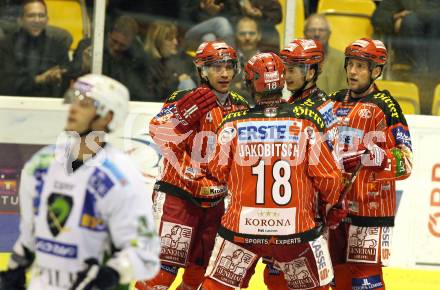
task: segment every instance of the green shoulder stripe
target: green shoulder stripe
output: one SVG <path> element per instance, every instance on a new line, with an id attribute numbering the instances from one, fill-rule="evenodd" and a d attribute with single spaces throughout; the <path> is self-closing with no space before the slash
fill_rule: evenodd
<path id="1" fill-rule="evenodd" d="M 34 175 L 34 174 L 37 170 L 46 169 L 48 168 L 55 158 L 55 155 L 53 151 L 42 149 L 33 156 L 26 166 L 26 173 L 30 175 Z"/>
<path id="2" fill-rule="evenodd" d="M 189 92 L 193 90 L 190 89 L 188 90 L 179 90 L 174 92 L 169 96 L 165 102 L 166 103 L 172 103 L 180 99 Z"/>
<path id="3" fill-rule="evenodd" d="M 218 128 L 222 127 L 225 123 L 230 122 L 234 120 L 245 118 L 248 114 L 249 113 L 249 109 L 244 109 L 246 110 L 234 111 L 229 113 L 225 116 L 223 118 L 221 122 L 218 127 Z"/>
<path id="4" fill-rule="evenodd" d="M 230 91 L 231 100 L 233 104 L 240 105 L 244 105 L 249 106 L 249 104 L 247 100 L 242 96 L 236 92 L 234 91 Z"/>

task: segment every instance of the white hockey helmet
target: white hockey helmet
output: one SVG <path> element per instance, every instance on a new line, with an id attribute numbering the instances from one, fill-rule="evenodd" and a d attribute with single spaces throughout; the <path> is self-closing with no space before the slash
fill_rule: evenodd
<path id="1" fill-rule="evenodd" d="M 108 128 L 110 132 L 115 130 L 119 126 L 123 124 L 128 113 L 129 95 L 128 89 L 121 83 L 107 76 L 95 74 L 88 74 L 78 78 L 65 96 L 67 102 L 70 103 L 76 98 L 81 96 L 90 98 L 95 101 L 96 113 L 100 116 L 105 116 L 109 111 L 113 112 L 113 120 L 109 123 Z"/>

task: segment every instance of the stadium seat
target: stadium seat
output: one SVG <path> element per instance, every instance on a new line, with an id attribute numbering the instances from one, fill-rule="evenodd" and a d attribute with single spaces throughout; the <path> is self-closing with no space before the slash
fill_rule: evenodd
<path id="1" fill-rule="evenodd" d="M 420 114 L 420 105 L 419 90 L 416 84 L 408 82 L 378 80 L 376 83 L 380 90 L 388 90 L 391 94 L 398 102 L 404 114 Z"/>
<path id="2" fill-rule="evenodd" d="M 440 84 L 437 84 L 437 86 L 435 88 L 433 100 L 432 105 L 432 115 L 439 116 L 440 116 Z"/>
<path id="3" fill-rule="evenodd" d="M 375 9 L 375 3 L 371 0 L 320 0 L 318 5 L 317 12 L 319 13 L 332 12 L 330 11 L 338 12 L 342 13 L 343 12 L 351 14 L 355 14 L 356 13 L 362 15 L 366 15 L 371 17 Z"/>
<path id="4" fill-rule="evenodd" d="M 48 8 L 49 22 L 51 25 L 63 28 L 70 32 L 73 38 L 73 41 L 70 50 L 74 50 L 81 39 L 87 34 L 85 28 L 88 27 L 88 19 L 87 14 L 84 7 L 79 0 L 46 0 L 47 8 Z"/>
<path id="5" fill-rule="evenodd" d="M 317 12 L 325 15 L 332 28 L 332 33 L 329 42 L 330 46 L 344 52 L 346 46 L 351 42 L 362 37 L 371 37 L 373 33 L 373 28 L 370 20 L 371 16 L 375 9 L 375 3 L 371 0 L 321 0 L 319 2 Z"/>

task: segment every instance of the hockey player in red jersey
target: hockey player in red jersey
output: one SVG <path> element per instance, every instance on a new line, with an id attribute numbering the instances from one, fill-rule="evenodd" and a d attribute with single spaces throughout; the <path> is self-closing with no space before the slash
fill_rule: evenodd
<path id="1" fill-rule="evenodd" d="M 322 64 L 325 58 L 324 49 L 321 43 L 317 40 L 294 39 L 279 53 L 286 68 L 286 82 L 287 88 L 291 95 L 288 102 L 297 105 L 301 105 L 305 107 L 312 107 L 318 110 L 322 114 L 325 124 L 324 136 L 325 140 L 332 149 L 334 147 L 337 135 L 337 119 L 334 113 L 334 101 L 330 100 L 325 92 L 319 89 L 316 85 L 317 80 L 322 70 Z M 320 203 L 321 217 L 327 226 L 332 227 L 339 223 L 345 214 L 345 210 L 340 210 L 334 207 L 329 213 L 325 204 Z"/>
<path id="2" fill-rule="evenodd" d="M 349 211 L 349 215 L 337 229 L 330 231 L 330 249 L 335 270 L 336 290 L 361 289 L 367 285 L 368 289 L 385 289 L 382 273 L 382 266 L 387 264 L 391 248 L 390 243 L 396 209 L 396 194 L 395 181 L 407 178 L 411 174 L 412 162 L 412 148 L 410 135 L 406 120 L 398 103 L 387 91 L 379 91 L 374 82 L 380 76 L 387 61 L 387 49 L 381 41 L 362 38 L 348 45 L 345 51 L 345 66 L 348 84 L 348 89 L 339 91 L 329 96 L 336 102 L 334 111 L 338 118 L 339 138 L 339 152 L 347 179 L 353 174 L 358 175 L 346 197 Z"/>
<path id="3" fill-rule="evenodd" d="M 333 274 L 327 244 L 315 220 L 315 188 L 320 190 L 327 202 L 331 205 L 335 203 L 341 187 L 340 180 L 341 176 L 328 145 L 320 139 L 325 127 L 323 117 L 317 109 L 283 103 L 281 90 L 284 86 L 284 66 L 281 59 L 273 53 L 260 53 L 251 58 L 246 66 L 246 80 L 256 103 L 255 108 L 230 113 L 224 119 L 217 132 L 218 144 L 215 155 L 209 165 L 209 170 L 214 177 L 227 185 L 231 195 L 230 204 L 224 216 L 202 287 L 204 290 L 221 289 L 246 288 L 260 256 L 272 256 L 275 267 L 283 272 L 289 289 L 318 289 L 331 281 Z"/>
<path id="4" fill-rule="evenodd" d="M 280 51 L 280 55 L 286 68 L 286 85 L 287 89 L 290 94 L 288 102 L 290 103 L 306 99 L 306 98 L 310 97 L 317 100 L 326 99 L 326 94 L 317 88 L 316 82 L 322 69 L 322 63 L 325 57 L 323 48 L 320 42 L 316 40 L 294 39 Z"/>
<path id="5" fill-rule="evenodd" d="M 197 289 L 203 278 L 224 209 L 223 200 L 227 193 L 227 187 L 206 175 L 205 158 L 215 145 L 215 131 L 224 116 L 231 111 L 248 107 L 246 99 L 229 90 L 233 78 L 240 70 L 236 52 L 232 47 L 221 41 L 203 42 L 197 50 L 194 62 L 201 78 L 201 86 L 193 90 L 175 92 L 168 98 L 161 111 L 150 123 L 150 133 L 164 155 L 164 166 L 162 174 L 155 186 L 155 211 L 161 238 L 161 271 L 153 280 L 136 282 L 136 288 L 140 290 L 157 289 L 152 287 L 169 287 L 175 279 L 179 267 L 186 268 L 180 289 Z"/>
<path id="6" fill-rule="evenodd" d="M 332 149 L 335 144 L 335 138 L 337 134 L 337 119 L 334 114 L 333 110 L 334 102 L 329 99 L 326 93 L 320 90 L 316 85 L 322 66 L 325 56 L 324 48 L 320 42 L 316 40 L 294 39 L 280 51 L 280 56 L 286 68 L 286 85 L 288 93 L 288 97 L 283 96 L 289 103 L 306 107 L 312 107 L 318 110 L 323 116 L 325 123 L 325 135 L 326 141 Z M 320 219 L 329 226 L 337 225 L 346 214 L 346 209 L 333 208 L 328 214 L 326 205 L 321 198 L 320 207 Z M 269 262 L 264 271 L 264 280 L 269 289 L 279 289 L 280 285 L 284 284 L 284 279 L 282 273 L 273 267 Z"/>

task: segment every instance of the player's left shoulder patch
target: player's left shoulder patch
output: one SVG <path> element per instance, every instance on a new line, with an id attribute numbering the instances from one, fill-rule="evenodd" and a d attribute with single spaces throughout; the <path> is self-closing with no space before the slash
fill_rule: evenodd
<path id="1" fill-rule="evenodd" d="M 327 128 L 332 126 L 338 122 L 337 117 L 335 116 L 333 108 L 334 108 L 334 102 L 330 101 L 325 103 L 317 110 L 321 113 L 321 114 L 324 120 L 325 124 Z"/>

